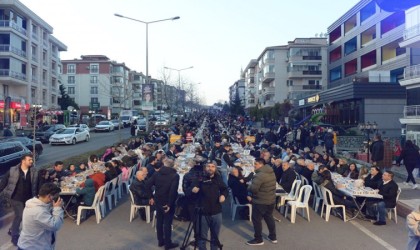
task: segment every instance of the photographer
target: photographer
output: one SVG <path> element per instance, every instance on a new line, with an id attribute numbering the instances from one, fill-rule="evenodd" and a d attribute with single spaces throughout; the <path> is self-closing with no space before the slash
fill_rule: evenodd
<path id="1" fill-rule="evenodd" d="M 199 203 L 202 208 L 202 215 L 198 223 L 201 224 L 201 234 L 198 241 L 199 249 L 206 249 L 206 242 L 209 229 L 211 233 L 211 249 L 218 249 L 218 238 L 222 222 L 222 204 L 226 199 L 228 195 L 228 191 L 227 187 L 223 181 L 221 175 L 217 171 L 217 166 L 215 161 L 207 163 L 205 170 L 206 175 L 201 182 L 196 181 L 192 190 L 192 192 L 199 195 Z"/>
<path id="2" fill-rule="evenodd" d="M 64 212 L 62 206 L 62 199 L 58 196 L 61 190 L 54 183 L 46 183 L 40 188 L 38 197 L 30 199 L 26 202 L 26 206 L 23 212 L 23 218 L 21 235 L 20 235 L 18 243 L 18 249 L 54 249 L 56 232 L 62 227 Z M 51 209 L 51 203 L 53 208 Z"/>

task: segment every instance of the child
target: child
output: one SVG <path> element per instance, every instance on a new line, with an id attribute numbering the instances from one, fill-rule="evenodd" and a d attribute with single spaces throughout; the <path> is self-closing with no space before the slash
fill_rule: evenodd
<path id="1" fill-rule="evenodd" d="M 76 169 L 76 168 L 75 164 L 70 164 L 68 168 L 68 176 L 75 176 L 77 174 Z"/>
<path id="2" fill-rule="evenodd" d="M 76 190 L 76 194 L 80 196 L 81 200 L 82 201 L 78 204 L 80 205 L 91 206 L 93 203 L 95 192 L 94 182 L 92 179 L 88 178 L 84 183 L 84 187 L 82 188 L 77 188 Z"/>
<path id="3" fill-rule="evenodd" d="M 77 173 L 84 172 L 82 171 L 86 171 L 86 167 L 85 163 L 81 163 L 77 169 L 76 170 Z"/>

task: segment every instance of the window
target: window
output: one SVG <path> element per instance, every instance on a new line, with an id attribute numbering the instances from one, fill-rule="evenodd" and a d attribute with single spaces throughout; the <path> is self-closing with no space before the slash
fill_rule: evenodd
<path id="1" fill-rule="evenodd" d="M 68 84 L 74 84 L 75 82 L 75 76 L 68 76 L 68 82 L 67 80 Z"/>
<path id="2" fill-rule="evenodd" d="M 98 103 L 98 98 L 96 97 L 92 97 L 91 99 L 91 103 Z"/>
<path id="3" fill-rule="evenodd" d="M 334 81 L 338 80 L 342 78 L 341 67 L 342 66 L 339 66 L 331 70 L 330 71 L 330 81 Z"/>
<path id="4" fill-rule="evenodd" d="M 363 47 L 368 43 L 375 39 L 376 37 L 376 28 L 377 27 L 373 26 L 372 27 L 361 33 L 361 47 Z"/>
<path id="5" fill-rule="evenodd" d="M 136 107 L 137 106 L 141 105 L 141 104 L 140 100 L 134 100 L 133 103 Z"/>
<path id="6" fill-rule="evenodd" d="M 350 31 L 357 26 L 357 19 L 355 14 L 354 16 L 353 16 L 347 20 L 344 24 L 344 33 L 346 34 Z"/>
<path id="7" fill-rule="evenodd" d="M 31 88 L 31 95 L 32 103 L 34 103 L 34 99 L 36 98 L 36 88 Z"/>
<path id="8" fill-rule="evenodd" d="M 68 87 L 68 94 L 75 94 L 75 87 Z"/>
<path id="9" fill-rule="evenodd" d="M 331 45 L 333 43 L 341 37 L 341 26 L 339 26 L 329 34 L 329 39 Z"/>
<path id="10" fill-rule="evenodd" d="M 341 46 L 338 47 L 330 52 L 330 63 L 338 60 L 342 57 Z"/>
<path id="11" fill-rule="evenodd" d="M 405 15 L 404 11 L 400 11 L 402 12 L 397 12 L 389 16 L 385 19 L 381 21 L 381 35 L 382 35 L 392 30 L 405 23 Z"/>
<path id="12" fill-rule="evenodd" d="M 76 65 L 74 64 L 68 64 L 67 67 L 67 74 L 75 74 L 76 72 Z"/>
<path id="13" fill-rule="evenodd" d="M 98 94 L 98 87 L 91 87 L 90 94 Z"/>
<path id="14" fill-rule="evenodd" d="M 361 9 L 360 14 L 360 22 L 362 23 L 370 17 L 374 15 L 376 12 L 376 6 L 375 1 L 371 1 L 370 3 L 363 8 Z"/>
<path id="15" fill-rule="evenodd" d="M 90 76 L 90 83 L 98 83 L 98 76 Z"/>
<path id="16" fill-rule="evenodd" d="M 366 54 L 361 57 L 361 68 L 364 69 L 371 66 L 376 64 L 376 50 L 374 50 Z"/>
<path id="17" fill-rule="evenodd" d="M 293 80 L 287 80 L 287 86 L 293 86 Z"/>
<path id="18" fill-rule="evenodd" d="M 357 73 L 357 59 L 353 59 L 355 60 L 350 61 L 346 63 L 345 62 L 344 70 L 345 76 L 347 76 Z"/>
<path id="19" fill-rule="evenodd" d="M 99 65 L 97 64 L 90 64 L 89 70 L 90 68 L 90 74 L 98 74 L 99 72 Z"/>
<path id="20" fill-rule="evenodd" d="M 344 47 L 344 51 L 345 55 L 348 55 L 357 50 L 357 37 L 355 37 L 345 43 Z"/>
<path id="21" fill-rule="evenodd" d="M 51 104 L 56 104 L 56 97 L 57 96 L 53 95 L 51 97 Z"/>

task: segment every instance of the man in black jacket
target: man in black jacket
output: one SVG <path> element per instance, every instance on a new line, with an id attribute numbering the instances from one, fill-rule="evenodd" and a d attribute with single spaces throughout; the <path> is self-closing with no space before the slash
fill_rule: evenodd
<path id="1" fill-rule="evenodd" d="M 219 248 L 217 240 L 218 239 L 222 221 L 222 204 L 228 196 L 228 190 L 226 185 L 217 171 L 217 166 L 216 162 L 211 162 L 206 165 L 205 169 L 207 176 L 202 181 L 201 183 L 195 182 L 192 192 L 200 195 L 199 201 L 202 208 L 202 215 L 200 219 L 201 221 L 201 234 L 198 240 L 199 249 L 207 249 L 205 247 L 209 229 L 210 227 L 211 237 L 211 249 L 217 249 Z"/>
<path id="2" fill-rule="evenodd" d="M 394 175 L 392 171 L 385 171 L 382 177 L 382 181 L 379 185 L 378 190 L 379 188 L 379 194 L 383 196 L 383 200 L 377 200 L 379 199 L 373 200 L 373 199 L 367 202 L 367 214 L 366 218 L 370 219 L 375 220 L 374 225 L 386 225 L 387 208 L 394 208 L 396 205 L 396 199 L 398 192 L 398 186 L 393 179 Z"/>
<path id="3" fill-rule="evenodd" d="M 374 165 L 378 166 L 379 168 L 383 168 L 384 166 L 383 159 L 384 161 L 384 143 L 381 139 L 381 135 L 380 134 L 376 134 L 370 147 L 371 156 L 371 160 L 372 160 Z"/>
<path id="4" fill-rule="evenodd" d="M 133 195 L 134 201 L 136 205 L 149 205 L 150 203 L 151 194 L 150 194 L 148 189 L 146 189 L 146 186 L 145 179 L 147 175 L 144 170 L 140 170 L 136 172 L 136 177 L 131 184 L 129 188 Z M 146 217 L 145 208 L 144 210 L 143 208 L 139 210 L 139 214 L 142 219 L 146 221 Z M 142 169 L 144 168 L 146 167 L 142 167 Z"/>
<path id="5" fill-rule="evenodd" d="M 283 189 L 286 193 L 290 193 L 293 183 L 296 178 L 296 171 L 295 173 L 294 169 L 290 168 L 289 162 L 283 162 L 282 165 L 283 173 L 279 184 L 281 185 Z"/>
<path id="6" fill-rule="evenodd" d="M 171 241 L 171 227 L 175 210 L 175 202 L 178 194 L 179 176 L 173 167 L 174 161 L 170 159 L 166 159 L 164 162 L 164 166 L 157 170 L 146 183 L 146 187 L 149 192 L 152 193 L 151 188 L 155 186 L 154 201 L 156 212 L 156 226 L 158 243 L 159 247 L 165 246 L 165 249 L 172 249 L 178 247 L 178 244 Z"/>

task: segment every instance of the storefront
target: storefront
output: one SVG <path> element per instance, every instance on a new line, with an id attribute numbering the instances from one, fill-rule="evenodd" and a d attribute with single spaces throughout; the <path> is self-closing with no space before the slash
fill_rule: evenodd
<path id="1" fill-rule="evenodd" d="M 390 136 L 389 134 L 396 135 L 400 134 L 400 129 L 399 118 L 405 104 L 406 93 L 404 88 L 398 84 L 386 83 L 351 83 L 333 88 L 320 92 L 316 95 L 308 96 L 298 101 L 297 109 L 298 117 L 305 117 L 316 114 L 322 114 L 320 120 L 324 123 L 346 127 L 356 126 L 360 123 L 367 122 L 375 122 L 380 126 L 380 131 Z"/>
<path id="2" fill-rule="evenodd" d="M 30 108 L 30 104 L 25 104 L 24 101 L 20 102 L 14 101 L 7 101 L 9 102 L 6 106 L 6 101 L 2 100 L 0 100 L 0 128 L 3 128 L 3 126 L 13 126 L 17 128 L 25 127 L 27 124 L 27 114 Z"/>

